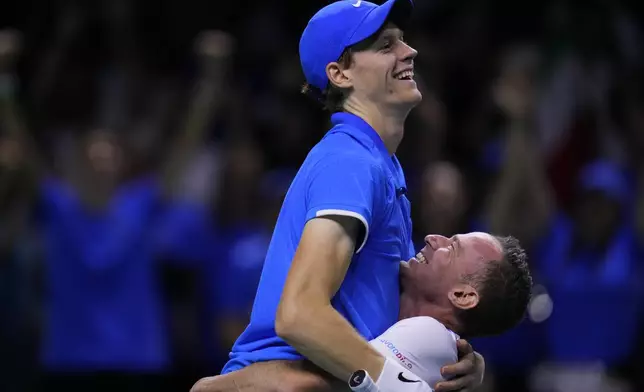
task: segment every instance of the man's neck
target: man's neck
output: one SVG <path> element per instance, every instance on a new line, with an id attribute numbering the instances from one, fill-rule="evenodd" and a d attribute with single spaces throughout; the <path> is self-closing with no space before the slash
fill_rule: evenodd
<path id="1" fill-rule="evenodd" d="M 450 308 L 423 299 L 403 291 L 400 295 L 400 303 L 399 318 L 400 320 L 414 317 L 424 316 L 434 318 L 450 330 L 456 333 L 460 333 L 458 324 L 455 319 L 453 312 Z"/>
<path id="2" fill-rule="evenodd" d="M 411 109 L 391 109 L 393 108 L 386 109 L 380 108 L 374 104 L 364 104 L 353 101 L 348 101 L 346 105 L 346 110 L 351 113 L 361 118 L 371 126 L 376 131 L 383 141 L 391 156 L 395 153 L 404 135 L 404 123 Z"/>

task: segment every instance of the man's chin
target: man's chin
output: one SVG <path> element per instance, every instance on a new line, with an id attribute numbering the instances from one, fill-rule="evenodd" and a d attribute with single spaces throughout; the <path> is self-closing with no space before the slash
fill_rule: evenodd
<path id="1" fill-rule="evenodd" d="M 405 97 L 405 102 L 409 104 L 412 108 L 419 104 L 422 100 L 423 98 L 422 93 L 417 89 L 412 90 L 414 91 L 408 91 Z"/>
<path id="2" fill-rule="evenodd" d="M 399 95 L 399 99 L 396 100 L 395 106 L 403 110 L 407 111 L 411 110 L 417 106 L 422 100 L 422 95 L 418 89 L 414 91 L 406 91 L 402 94 Z"/>
<path id="3" fill-rule="evenodd" d="M 418 90 L 417 89 L 416 94 L 414 101 L 414 106 L 418 105 L 422 100 L 423 98 L 422 93 Z"/>

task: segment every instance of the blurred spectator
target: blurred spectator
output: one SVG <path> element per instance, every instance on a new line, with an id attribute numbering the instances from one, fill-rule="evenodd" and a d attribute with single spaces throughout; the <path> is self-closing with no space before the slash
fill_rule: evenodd
<path id="1" fill-rule="evenodd" d="M 553 202 L 550 192 L 550 185 L 544 172 L 543 154 L 535 121 L 535 106 L 538 96 L 536 81 L 536 73 L 540 62 L 537 54 L 529 45 L 510 49 L 502 59 L 499 75 L 492 85 L 492 101 L 497 109 L 498 125 L 490 131 L 480 157 L 479 182 L 479 189 L 484 192 L 485 198 L 477 225 L 482 230 L 506 235 L 510 233 L 520 239 L 523 245 L 528 249 L 539 239 L 550 218 Z"/>
<path id="2" fill-rule="evenodd" d="M 263 156 L 255 145 L 237 141 L 226 156 L 223 167 L 221 192 L 211 205 L 196 203 L 182 203 L 181 209 L 177 209 L 172 224 L 183 228 L 184 234 L 173 238 L 170 247 L 173 257 L 201 261 L 201 277 L 198 282 L 204 305 L 201 309 L 201 332 L 203 356 L 209 367 L 221 367 L 227 359 L 227 354 L 235 340 L 247 325 L 273 227 L 283 197 L 290 183 L 291 175 L 287 172 L 276 172 L 262 176 Z"/>
<path id="3" fill-rule="evenodd" d="M 540 58 L 533 45 L 522 44 L 504 49 L 500 58 L 498 76 L 492 82 L 490 90 L 490 128 L 480 136 L 484 141 L 479 158 L 479 168 L 474 170 L 477 175 L 477 188 L 482 195 L 474 206 L 474 219 L 470 223 L 470 229 L 516 236 L 529 251 L 534 251 L 536 244 L 541 238 L 550 221 L 554 202 L 550 193 L 550 185 L 545 174 L 542 149 L 536 123 L 536 106 L 539 96 L 537 74 L 540 63 Z M 530 319 L 526 319 L 516 328 L 501 336 L 479 339 L 474 343 L 486 358 L 493 376 L 488 380 L 494 390 L 527 390 L 526 378 L 541 358 L 540 326 Z M 538 261 L 530 257 L 531 268 L 535 268 Z M 522 346 L 522 354 L 518 357 L 515 349 Z M 540 281 L 535 273 L 535 281 Z"/>
<path id="4" fill-rule="evenodd" d="M 282 202 L 292 178 L 291 173 L 287 172 L 275 171 L 267 174 L 260 181 L 259 196 L 263 202 L 254 205 L 258 207 L 250 220 L 240 221 L 233 225 L 229 224 L 223 227 L 224 233 L 221 239 L 224 245 L 221 249 L 221 257 L 219 267 L 211 277 L 210 283 L 217 282 L 217 323 L 219 334 L 218 340 L 221 347 L 228 351 L 245 328 L 250 320 L 250 313 L 274 226 Z M 238 278 L 244 276 L 241 283 Z"/>
<path id="5" fill-rule="evenodd" d="M 188 390 L 197 378 L 219 371 L 234 338 L 245 328 L 275 217 L 295 169 L 326 129 L 326 116 L 298 93 L 303 81 L 297 55 L 297 37 L 319 3 L 286 1 L 238 3 L 225 7 L 201 0 L 166 2 L 116 0 L 93 2 L 14 2 L 0 17 L 0 345 L 0 391 L 38 391 L 34 381 L 51 381 L 47 388 L 80 386 L 84 389 L 125 390 L 128 383 L 137 389 Z M 405 35 L 420 52 L 415 62 L 416 78 L 425 100 L 410 115 L 399 156 L 407 174 L 418 246 L 425 234 L 483 230 L 517 236 L 528 249 L 537 285 L 527 321 L 506 335 L 472 342 L 486 356 L 491 391 L 642 390 L 643 308 L 640 303 L 644 260 L 644 181 L 643 8 L 639 2 L 573 1 L 528 2 L 435 0 L 421 3 Z"/>
<path id="6" fill-rule="evenodd" d="M 548 377 L 556 390 L 564 390 L 571 377 L 582 380 L 579 371 L 589 377 L 597 377 L 596 365 L 606 369 L 612 369 L 626 361 L 633 342 L 636 338 L 637 324 L 642 301 L 640 280 L 635 239 L 628 199 L 629 188 L 621 167 L 609 162 L 597 161 L 586 166 L 580 175 L 578 195 L 572 215 L 560 213 L 538 252 L 539 265 L 554 305 L 554 310 L 547 322 L 547 337 L 548 359 L 560 366 Z M 587 390 L 602 390 L 601 384 Z"/>
<path id="7" fill-rule="evenodd" d="M 153 176 L 132 172 L 135 155 L 124 143 L 124 137 L 104 129 L 94 129 L 83 141 L 73 136 L 65 151 L 61 174 L 40 173 L 41 218 L 44 225 L 46 280 L 48 297 L 46 303 L 46 328 L 43 335 L 42 358 L 44 369 L 49 373 L 42 381 L 42 388 L 110 390 L 134 390 L 161 384 L 160 376 L 167 372 L 170 364 L 169 337 L 156 264 L 159 247 L 150 229 L 159 225 L 165 205 L 162 192 L 168 195 L 175 185 L 177 173 L 198 141 L 206 123 L 191 112 L 187 125 L 165 166 L 165 184 Z M 220 66 L 229 56 L 230 50 L 224 36 L 208 54 L 217 60 L 207 69 L 216 71 L 206 81 L 208 85 L 221 83 L 224 69 Z M 206 88 L 193 104 L 198 113 L 211 111 L 215 89 Z M 14 136 L 22 139 L 23 143 L 30 143 L 26 131 L 17 121 L 7 121 Z M 9 119 L 17 119 L 16 108 L 11 106 Z M 86 372 L 99 372 L 100 376 L 87 378 Z M 32 144 L 31 158 L 35 160 L 37 153 Z"/>

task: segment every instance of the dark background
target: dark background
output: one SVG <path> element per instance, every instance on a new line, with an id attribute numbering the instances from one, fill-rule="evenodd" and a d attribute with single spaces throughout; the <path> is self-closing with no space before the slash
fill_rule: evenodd
<path id="1" fill-rule="evenodd" d="M 200 377 L 218 373 L 230 347 L 246 323 L 276 214 L 293 174 L 313 144 L 326 132 L 328 116 L 298 92 L 303 82 L 297 55 L 299 35 L 322 1 L 34 1 L 4 1 L 0 19 L 0 390 L 8 392 L 51 390 L 187 390 Z M 411 114 L 398 155 L 407 173 L 419 248 L 424 234 L 482 230 L 517 236 L 528 249 L 537 286 L 526 322 L 505 336 L 472 342 L 485 355 L 489 372 L 483 391 L 643 391 L 642 274 L 644 263 L 644 97 L 642 2 L 633 1 L 472 1 L 420 0 L 407 39 L 420 53 L 415 66 L 425 101 Z"/>

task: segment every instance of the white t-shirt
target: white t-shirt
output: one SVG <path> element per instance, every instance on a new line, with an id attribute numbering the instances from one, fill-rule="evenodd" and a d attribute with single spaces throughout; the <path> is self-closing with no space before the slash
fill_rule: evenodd
<path id="1" fill-rule="evenodd" d="M 456 342 L 460 336 L 449 330 L 442 324 L 433 318 L 423 316 L 410 318 L 399 321 L 378 337 L 370 341 L 371 345 L 383 355 L 396 360 L 413 373 L 433 387 L 438 382 L 443 380 L 440 370 L 443 366 L 457 362 L 458 356 Z"/>

